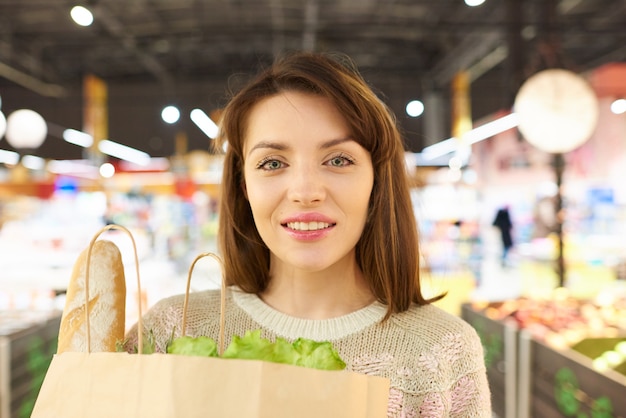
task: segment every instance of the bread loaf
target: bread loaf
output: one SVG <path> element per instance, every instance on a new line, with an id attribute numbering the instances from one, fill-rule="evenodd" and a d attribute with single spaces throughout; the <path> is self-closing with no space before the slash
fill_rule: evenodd
<path id="1" fill-rule="evenodd" d="M 121 254 L 118 247 L 112 242 L 107 240 L 97 240 L 93 245 L 90 258 L 89 283 L 89 298 L 90 352 L 116 352 L 116 344 L 124 340 L 125 324 L 126 284 Z M 61 353 L 66 351 L 87 352 L 87 333 L 85 311 L 85 280 L 88 249 L 85 249 L 79 256 L 73 267 L 72 275 L 67 289 L 66 300 L 60 324 L 57 353 Z"/>

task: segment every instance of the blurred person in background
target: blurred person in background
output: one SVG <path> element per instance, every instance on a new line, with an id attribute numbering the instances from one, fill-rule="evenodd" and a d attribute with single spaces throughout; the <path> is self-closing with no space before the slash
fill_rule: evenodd
<path id="1" fill-rule="evenodd" d="M 514 244 L 512 235 L 513 225 L 510 213 L 509 206 L 506 205 L 500 208 L 499 208 L 493 221 L 493 224 L 499 231 L 502 246 L 501 253 L 501 263 L 503 267 L 507 267 L 509 264 L 509 253 Z"/>

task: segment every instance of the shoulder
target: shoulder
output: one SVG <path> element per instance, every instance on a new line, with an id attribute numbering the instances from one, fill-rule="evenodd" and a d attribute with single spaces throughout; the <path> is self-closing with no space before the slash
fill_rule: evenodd
<path id="1" fill-rule="evenodd" d="M 185 301 L 185 294 L 179 294 L 164 298 L 155 303 L 142 317 L 142 327 L 144 335 L 152 334 L 157 351 L 164 352 L 168 341 L 173 337 L 181 334 Z M 220 306 L 220 290 L 208 290 L 206 291 L 193 292 L 189 294 L 186 316 L 186 335 L 203 335 L 200 330 L 203 325 L 218 321 L 211 318 L 219 318 Z M 137 322 L 130 329 L 127 334 L 128 346 L 132 347 L 137 345 L 139 323 Z"/>
<path id="2" fill-rule="evenodd" d="M 482 351 L 482 346 L 477 333 L 473 327 L 463 319 L 448 312 L 432 304 L 427 305 L 415 305 L 406 311 L 392 316 L 389 320 L 390 325 L 408 338 L 418 338 L 427 346 L 436 346 L 444 342 L 459 344 L 472 351 Z"/>
<path id="3" fill-rule="evenodd" d="M 430 324 L 434 325 L 439 329 L 453 331 L 468 332 L 472 332 L 473 328 L 463 319 L 448 312 L 432 304 L 425 305 L 414 305 L 409 309 L 403 312 L 391 316 L 390 320 L 398 326 L 404 329 L 408 332 L 422 330 L 426 324 Z"/>
<path id="4" fill-rule="evenodd" d="M 187 318 L 190 319 L 201 317 L 209 318 L 220 312 L 222 300 L 221 297 L 221 291 L 218 289 L 211 289 L 189 293 L 187 303 Z M 181 294 L 168 297 L 161 300 L 152 308 L 153 311 L 160 312 L 176 312 L 178 316 L 182 316 L 185 304 L 185 295 Z M 226 292 L 225 301 L 226 306 L 232 305 L 232 299 L 231 292 Z"/>
<path id="5" fill-rule="evenodd" d="M 187 311 L 185 312 L 185 294 L 174 295 L 161 299 L 151 307 L 144 317 L 144 323 L 161 328 L 165 325 L 171 329 L 181 329 L 183 314 L 185 313 L 187 325 L 193 328 L 200 318 L 209 318 L 213 316 L 213 313 L 219 313 L 220 309 L 220 290 L 207 290 L 205 291 L 193 292 L 189 294 L 187 305 Z"/>
<path id="6" fill-rule="evenodd" d="M 200 307 L 209 307 L 217 305 L 217 309 L 219 309 L 220 297 L 220 290 L 207 290 L 205 291 L 193 292 L 189 293 L 188 304 L 188 309 L 197 309 Z M 185 294 L 177 294 L 162 299 L 155 303 L 153 307 L 151 307 L 147 314 L 151 316 L 173 311 L 182 312 L 185 302 Z"/>

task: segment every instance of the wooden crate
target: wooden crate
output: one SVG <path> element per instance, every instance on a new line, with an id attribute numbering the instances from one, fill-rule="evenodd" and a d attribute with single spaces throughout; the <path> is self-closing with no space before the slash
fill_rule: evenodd
<path id="1" fill-rule="evenodd" d="M 485 361 L 492 399 L 492 410 L 499 418 L 516 418 L 517 408 L 517 326 L 512 323 L 494 320 L 484 315 L 483 311 L 476 311 L 469 303 L 461 306 L 461 315 L 463 319 L 475 328 L 482 341 L 485 357 Z"/>
<path id="2" fill-rule="evenodd" d="M 609 369 L 601 373 L 593 369 L 591 359 L 571 349 L 557 351 L 533 338 L 527 330 L 521 330 L 519 336 L 519 385 L 520 395 L 518 401 L 519 418 L 536 417 L 546 418 L 559 417 L 583 417 L 626 418 L 626 376 Z"/>
<path id="3" fill-rule="evenodd" d="M 35 401 L 49 365 L 56 350 L 61 314 L 57 312 L 53 313 L 39 313 L 25 312 L 21 314 L 12 313 L 4 316 L 0 329 L 0 418 L 26 418 L 30 417 Z"/>

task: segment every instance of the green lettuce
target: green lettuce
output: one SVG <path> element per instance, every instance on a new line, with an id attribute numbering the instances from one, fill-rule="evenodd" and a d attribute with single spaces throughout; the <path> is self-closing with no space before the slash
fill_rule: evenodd
<path id="1" fill-rule="evenodd" d="M 345 369 L 346 365 L 335 350 L 330 342 L 326 341 L 320 342 L 303 338 L 298 338 L 293 344 L 294 348 L 300 355 L 300 356 L 296 364 L 305 367 L 329 370 L 340 370 Z"/>
<path id="2" fill-rule="evenodd" d="M 217 345 L 213 339 L 205 336 L 193 337 L 187 336 L 184 336 L 173 339 L 167 346 L 166 351 L 169 354 L 174 354 L 194 356 L 218 357 Z"/>
<path id="3" fill-rule="evenodd" d="M 246 331 L 245 336 L 233 336 L 232 341 L 225 350 L 221 357 L 228 359 L 246 359 L 257 360 L 294 365 L 324 370 L 342 370 L 347 366 L 329 341 L 320 342 L 309 339 L 299 338 L 292 343 L 283 338 L 279 337 L 274 342 L 261 337 L 261 330 Z M 194 338 L 186 336 L 173 339 L 168 345 L 167 352 L 172 354 L 195 355 L 213 357 L 218 357 L 217 345 L 213 339 L 203 336 Z"/>

